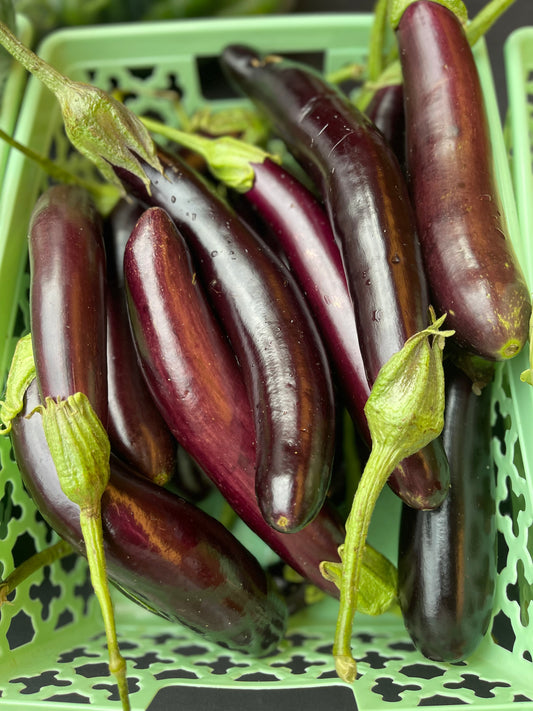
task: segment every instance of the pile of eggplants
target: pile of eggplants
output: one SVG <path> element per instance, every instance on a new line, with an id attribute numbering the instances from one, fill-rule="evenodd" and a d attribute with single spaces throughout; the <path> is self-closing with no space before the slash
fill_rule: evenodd
<path id="1" fill-rule="evenodd" d="M 334 598 L 339 590 L 319 572 L 321 561 L 338 561 L 345 525 L 330 495 L 333 469 L 339 470 L 338 415 L 346 409 L 355 423 L 362 459 L 371 445 L 363 408 L 380 368 L 412 335 L 428 326 L 431 306 L 456 333 L 446 352 L 447 409 L 443 436 L 399 465 L 388 482 L 403 506 L 398 557 L 398 598 L 409 634 L 422 653 L 435 660 L 456 661 L 472 653 L 489 626 L 496 573 L 494 511 L 490 449 L 490 385 L 474 384 L 464 363 L 491 365 L 517 355 L 529 337 L 530 295 L 509 239 L 497 191 L 483 100 L 472 52 L 459 19 L 441 3 L 417 0 L 407 7 L 396 28 L 403 82 L 381 90 L 364 114 L 343 91 L 310 66 L 241 45 L 228 46 L 220 62 L 231 83 L 253 104 L 308 177 L 305 187 L 296 172 L 269 159 L 253 164 L 254 182 L 237 197 L 191 166 L 175 145 L 159 147 L 164 174 L 143 163 L 148 185 L 122 168 L 114 168 L 129 197 L 104 221 L 82 188 L 53 184 L 34 206 L 29 232 L 31 326 L 37 378 L 26 394 L 26 413 L 46 398 L 85 392 L 108 431 L 112 449 L 111 478 L 101 503 L 109 579 L 128 596 L 167 619 L 177 620 L 222 645 L 261 656 L 274 652 L 286 631 L 287 607 L 268 574 L 233 534 L 196 504 L 214 486 L 244 523 L 304 579 Z M 38 416 L 15 418 L 11 439 L 25 485 L 48 524 L 84 554 L 76 508 L 60 490 Z"/>

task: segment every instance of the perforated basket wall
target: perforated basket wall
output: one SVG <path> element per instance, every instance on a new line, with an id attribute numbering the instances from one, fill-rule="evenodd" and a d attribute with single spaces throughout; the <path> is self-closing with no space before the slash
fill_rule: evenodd
<path id="1" fill-rule="evenodd" d="M 279 691 L 295 690 L 294 709 L 310 702 L 317 708 L 412 710 L 420 706 L 483 709 L 533 708 L 533 628 L 529 618 L 531 613 L 533 502 L 529 427 L 532 390 L 518 380 L 525 365 L 525 357 L 499 370 L 494 389 L 494 458 L 498 469 L 497 504 L 501 557 L 493 627 L 476 653 L 466 662 L 452 665 L 431 663 L 414 650 L 400 617 L 392 613 L 378 618 L 356 617 L 354 649 L 360 676 L 352 688 L 339 684 L 330 658 L 337 603 L 328 600 L 293 618 L 286 638 L 272 657 L 259 661 L 215 647 L 185 630 L 151 615 L 116 595 L 118 627 L 121 647 L 127 659 L 133 709 L 214 708 L 227 697 L 235 708 L 278 708 Z M 73 78 L 88 80 L 106 89 L 121 87 L 135 112 L 154 112 L 172 124 L 178 119 L 167 91 L 179 91 L 186 111 L 242 101 L 220 93 L 213 60 L 227 43 L 245 39 L 265 51 L 304 53 L 319 57 L 326 73 L 347 63 L 364 61 L 371 22 L 370 15 L 337 14 L 215 21 L 207 20 L 137 26 L 113 26 L 62 31 L 48 38 L 40 52 L 48 61 Z M 85 703 L 96 709 L 119 708 L 115 685 L 107 674 L 107 651 L 99 612 L 89 588 L 85 561 L 72 557 L 48 567 L 19 589 L 0 613 L 0 703 L 3 709 L 76 708 Z M 2 379 L 17 337 L 28 328 L 27 302 L 26 235 L 30 210 L 45 179 L 39 170 L 19 155 L 12 155 L 0 200 L 0 338 Z M 6 575 L 31 552 L 42 549 L 54 538 L 22 488 L 7 439 L 0 440 L 0 576 Z M 38 151 L 65 157 L 71 154 L 62 133 L 60 118 L 54 98 L 33 79 L 29 82 L 17 128 L 17 139 Z M 521 244 L 512 184 L 486 50 L 482 42 L 476 50 L 495 147 L 496 168 L 513 238 L 525 260 L 525 245 Z M 372 527 L 371 540 L 394 560 L 399 504 L 388 490 L 383 493 Z M 261 558 L 267 555 L 263 545 L 243 530 L 238 532 Z"/>

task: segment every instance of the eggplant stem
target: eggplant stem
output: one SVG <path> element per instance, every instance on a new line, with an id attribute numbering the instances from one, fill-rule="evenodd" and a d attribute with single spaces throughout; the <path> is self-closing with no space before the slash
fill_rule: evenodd
<path id="1" fill-rule="evenodd" d="M 80 524 L 86 547 L 87 557 L 92 585 L 100 606 L 105 628 L 109 657 L 109 672 L 115 676 L 117 681 L 119 694 L 124 711 L 130 711 L 130 707 L 126 670 L 126 662 L 120 652 L 118 644 L 113 606 L 107 580 L 100 503 L 96 507 L 80 508 Z"/>
<path id="2" fill-rule="evenodd" d="M 359 583 L 365 545 L 371 518 L 378 498 L 390 475 L 402 458 L 395 446 L 377 443 L 372 448 L 356 492 L 346 524 L 346 530 L 342 561 L 342 572 L 340 584 L 340 603 L 333 648 L 333 655 L 338 676 L 347 683 L 353 683 L 357 675 L 357 665 L 352 655 L 351 642 L 354 616 L 356 611 Z"/>
<path id="3" fill-rule="evenodd" d="M 83 188 L 89 192 L 96 204 L 101 215 L 105 217 L 110 213 L 118 201 L 121 195 L 117 187 L 109 183 L 102 183 L 86 179 L 68 170 L 44 155 L 35 151 L 21 143 L 0 128 L 0 139 L 7 143 L 11 147 L 18 151 L 41 168 L 47 176 L 59 183 L 76 185 Z"/>
<path id="4" fill-rule="evenodd" d="M 39 57 L 16 37 L 3 22 L 0 22 L 0 44 L 30 73 L 35 76 L 49 89 L 54 93 L 58 91 L 62 93 L 64 89 L 65 82 L 69 79 L 65 79 L 60 72 Z"/>
<path id="5" fill-rule="evenodd" d="M 4 580 L 0 582 L 0 608 L 5 604 L 10 604 L 6 597 L 11 593 L 21 584 L 39 570 L 72 553 L 73 549 L 69 543 L 63 540 L 59 541 L 43 550 L 33 555 L 15 568 Z"/>

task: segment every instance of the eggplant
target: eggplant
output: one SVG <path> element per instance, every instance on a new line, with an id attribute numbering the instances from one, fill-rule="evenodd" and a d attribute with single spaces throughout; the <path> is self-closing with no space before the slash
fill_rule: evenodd
<path id="1" fill-rule="evenodd" d="M 347 285 L 340 252 L 325 210 L 316 198 L 303 184 L 280 165 L 267 158 L 261 162 L 252 162 L 253 180 L 250 188 L 240 192 L 241 197 L 255 211 L 262 235 L 267 228 L 279 250 L 284 256 L 309 305 L 341 388 L 343 397 L 355 422 L 369 440 L 364 407 L 370 391 L 361 354 L 352 304 Z"/>
<path id="2" fill-rule="evenodd" d="M 102 498 L 102 518 L 107 572 L 111 582 L 135 602 L 170 621 L 183 624 L 214 643 L 256 656 L 264 656 L 274 652 L 285 631 L 287 610 L 273 583 L 247 549 L 217 521 L 193 505 L 143 477 L 112 455 L 110 480 Z M 27 389 L 24 411 L 13 420 L 12 441 L 16 460 L 25 486 L 37 508 L 49 525 L 81 555 L 86 555 L 79 522 L 79 508 L 66 497 L 61 488 L 44 434 L 41 417 L 36 413 L 27 418 L 40 401 L 36 380 Z"/>
<path id="3" fill-rule="evenodd" d="M 150 195 L 142 182 L 123 169 L 115 168 L 127 191 L 147 205 L 159 206 L 166 210 L 183 235 L 194 258 L 195 272 L 206 286 L 211 304 L 223 325 L 241 365 L 249 399 L 253 408 L 253 435 L 257 438 L 256 492 L 261 511 L 270 525 L 285 533 L 299 531 L 315 517 L 325 499 L 331 474 L 335 431 L 333 389 L 327 355 L 308 308 L 292 276 L 271 250 L 259 241 L 214 189 L 177 156 L 159 151 L 158 155 L 164 169 L 164 177 L 143 162 L 143 167 L 150 182 Z"/>
<path id="4" fill-rule="evenodd" d="M 472 654 L 488 629 L 492 613 L 497 572 L 494 473 L 491 451 L 491 426 L 490 385 L 477 394 L 468 375 L 451 363 L 446 363 L 446 403 L 443 441 L 450 465 L 451 483 L 449 495 L 439 508 L 431 511 L 415 511 L 407 507 L 402 508 L 399 542 L 398 569 L 398 597 L 405 625 L 416 647 L 429 659 L 447 662 L 461 661 Z"/>
<path id="5" fill-rule="evenodd" d="M 403 171 L 405 169 L 406 138 L 405 129 L 405 119 L 403 89 L 403 85 L 400 83 L 387 85 L 377 89 L 365 110 L 365 113 L 386 138 L 397 158 Z"/>
<path id="6" fill-rule="evenodd" d="M 108 409 L 106 346 L 106 262 L 101 219 L 89 194 L 82 187 L 61 184 L 49 187 L 37 200 L 30 219 L 28 242 L 31 280 L 30 285 L 30 318 L 35 364 L 40 393 L 43 400 L 47 397 L 64 399 L 77 392 L 85 393 L 104 427 L 106 426 Z"/>
<path id="7" fill-rule="evenodd" d="M 407 339 L 427 326 L 429 310 L 429 296 L 406 182 L 397 159 L 383 135 L 362 112 L 355 107 L 338 88 L 329 85 L 319 73 L 304 65 L 276 56 L 260 57 L 252 48 L 232 44 L 223 51 L 221 58 L 223 68 L 236 87 L 257 105 L 317 186 L 325 204 L 341 253 L 355 313 L 359 343 L 369 385 L 373 384 L 380 369 L 404 344 Z M 431 508 L 439 505 L 448 492 L 449 474 L 440 440 L 436 439 L 422 451 L 402 463 L 389 483 L 404 501 L 417 508 Z"/>
<path id="8" fill-rule="evenodd" d="M 106 250 L 107 272 L 107 366 L 108 418 L 107 429 L 113 451 L 138 472 L 160 485 L 167 483 L 174 475 L 176 471 L 177 443 L 160 413 L 146 384 L 138 363 L 128 317 L 123 275 L 123 258 L 125 245 L 137 220 L 143 211 L 141 206 L 133 202 L 121 201 L 115 208 L 104 227 L 104 239 Z"/>
<path id="9" fill-rule="evenodd" d="M 176 439 L 213 482 L 240 518 L 291 567 L 330 595 L 338 596 L 337 588 L 322 577 L 318 566 L 325 560 L 339 561 L 337 550 L 344 540 L 344 527 L 332 507 L 325 503 L 314 519 L 302 530 L 289 534 L 275 530 L 265 521 L 255 495 L 256 444 L 252 409 L 239 363 L 221 326 L 211 308 L 205 289 L 196 277 L 196 269 L 184 238 L 164 209 L 154 207 L 146 210 L 138 222 L 126 246 L 124 264 L 129 313 L 139 359 L 152 394 Z"/>
<path id="10" fill-rule="evenodd" d="M 502 360 L 517 356 L 527 339 L 529 318 L 531 312 L 529 291 L 510 241 L 494 175 L 493 156 L 483 94 L 473 54 L 464 30 L 457 16 L 441 4 L 419 0 L 408 6 L 401 16 L 396 31 L 403 75 L 408 173 L 425 267 L 435 309 L 448 313 L 447 326 L 454 329 L 456 343 L 467 351 L 489 360 Z"/>

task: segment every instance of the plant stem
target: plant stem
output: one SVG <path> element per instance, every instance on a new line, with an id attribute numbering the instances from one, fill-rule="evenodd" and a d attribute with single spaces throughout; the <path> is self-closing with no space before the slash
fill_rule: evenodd
<path id="1" fill-rule="evenodd" d="M 490 0 L 475 16 L 466 28 L 466 33 L 471 47 L 483 36 L 484 36 L 496 21 L 516 0 Z"/>
<path id="2" fill-rule="evenodd" d="M 4 580 L 0 582 L 0 608 L 3 604 L 8 603 L 7 596 L 17 588 L 22 583 L 43 567 L 49 565 L 73 552 L 72 546 L 64 540 L 60 541 L 33 555 L 15 568 Z"/>
<path id="3" fill-rule="evenodd" d="M 106 576 L 106 568 L 100 507 L 99 503 L 96 511 L 94 508 L 80 508 L 80 523 L 85 544 L 92 585 L 101 608 L 106 634 L 109 657 L 109 670 L 117 680 L 119 693 L 124 711 L 129 711 L 130 707 L 126 671 L 126 663 L 120 652 L 117 639 L 114 612 Z"/>
<path id="4" fill-rule="evenodd" d="M 342 574 L 340 588 L 340 606 L 337 621 L 333 651 L 337 673 L 345 682 L 351 683 L 356 679 L 357 667 L 351 651 L 351 641 L 354 617 L 356 610 L 360 575 L 366 540 L 372 514 L 379 496 L 391 473 L 400 460 L 396 449 L 389 446 L 376 444 L 372 449 L 355 495 L 347 522 L 342 562 Z"/>
<path id="5" fill-rule="evenodd" d="M 4 23 L 0 22 L 0 44 L 29 72 L 36 77 L 48 88 L 54 93 L 62 90 L 65 80 L 61 73 L 43 60 L 30 49 L 23 44 L 9 29 Z"/>

